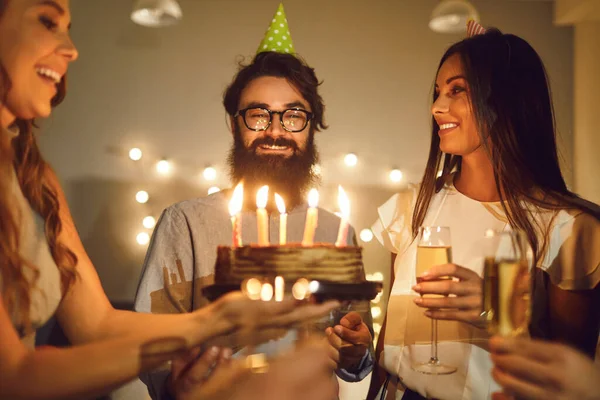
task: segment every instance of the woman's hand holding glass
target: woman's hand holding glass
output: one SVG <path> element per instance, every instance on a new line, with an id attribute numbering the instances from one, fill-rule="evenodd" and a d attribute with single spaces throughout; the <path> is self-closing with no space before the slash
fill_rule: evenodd
<path id="1" fill-rule="evenodd" d="M 432 267 L 418 278 L 418 283 L 412 289 L 421 295 L 437 294 L 444 297 L 418 297 L 413 300 L 418 306 L 427 309 L 424 314 L 431 318 L 442 320 L 454 320 L 469 323 L 479 328 L 484 328 L 485 325 L 480 316 L 482 307 L 482 279 L 477 273 L 469 269 L 455 264 L 451 263 Z"/>

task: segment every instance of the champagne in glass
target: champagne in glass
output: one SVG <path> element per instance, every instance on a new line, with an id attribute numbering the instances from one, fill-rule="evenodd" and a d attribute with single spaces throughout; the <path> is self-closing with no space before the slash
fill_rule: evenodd
<path id="1" fill-rule="evenodd" d="M 434 266 L 445 264 L 452 262 L 452 255 L 450 239 L 450 229 L 447 227 L 441 227 L 434 226 L 430 227 L 420 227 L 417 248 L 417 255 L 416 270 L 417 282 L 423 282 L 420 276 Z M 431 318 L 431 355 L 429 361 L 423 362 L 413 363 L 412 368 L 416 371 L 426 374 L 437 375 L 453 374 L 457 369 L 456 367 L 442 363 L 438 357 L 437 329 L 437 320 Z M 429 297 L 442 297 L 442 295 L 423 295 Z M 450 279 L 446 277 L 440 277 L 439 280 Z"/>
<path id="2" fill-rule="evenodd" d="M 452 259 L 452 251 L 451 246 L 418 246 L 417 251 L 417 263 L 416 270 L 417 282 L 419 283 L 424 280 L 420 277 L 433 266 L 450 263 Z"/>
<path id="3" fill-rule="evenodd" d="M 452 250 L 451 246 L 419 246 L 417 248 L 416 280 L 418 284 L 424 281 L 424 279 L 420 277 L 433 266 L 446 264 L 452 262 Z M 425 294 L 423 297 L 433 298 L 438 297 L 443 297 L 442 295 L 430 294 Z M 438 280 L 446 280 L 451 278 L 443 276 L 445 277 L 438 277 Z"/>
<path id="4" fill-rule="evenodd" d="M 530 312 L 530 271 L 528 259 L 529 246 L 524 234 L 518 231 L 506 232 L 500 232 L 488 231 L 484 239 L 484 250 L 485 254 L 484 263 L 482 314 L 486 319 L 488 331 L 492 334 L 499 334 L 505 336 L 517 336 L 527 332 Z"/>

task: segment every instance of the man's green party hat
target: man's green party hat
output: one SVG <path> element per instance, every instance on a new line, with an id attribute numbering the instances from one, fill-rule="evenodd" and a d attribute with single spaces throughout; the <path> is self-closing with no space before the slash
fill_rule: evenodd
<path id="1" fill-rule="evenodd" d="M 264 38 L 257 51 L 257 54 L 270 51 L 287 54 L 295 54 L 295 50 L 292 41 L 284 8 L 281 2 L 273 18 L 270 26 L 266 33 Z"/>

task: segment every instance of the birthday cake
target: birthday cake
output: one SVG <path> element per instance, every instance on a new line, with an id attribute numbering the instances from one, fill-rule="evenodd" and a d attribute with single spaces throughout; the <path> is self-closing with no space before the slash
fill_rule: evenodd
<path id="1" fill-rule="evenodd" d="M 303 246 L 299 244 L 289 244 L 285 245 L 257 246 L 252 245 L 239 247 L 219 246 L 217 252 L 217 259 L 215 267 L 215 284 L 239 284 L 248 278 L 260 278 L 273 279 L 277 276 L 281 276 L 288 282 L 302 278 L 321 281 L 341 283 L 359 283 L 365 281 L 364 267 L 362 261 L 362 248 L 351 246 L 338 247 L 332 244 L 316 244 L 312 246 Z"/>

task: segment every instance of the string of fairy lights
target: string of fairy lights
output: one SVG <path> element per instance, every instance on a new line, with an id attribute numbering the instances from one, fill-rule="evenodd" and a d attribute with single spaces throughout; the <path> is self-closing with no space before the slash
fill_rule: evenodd
<path id="1" fill-rule="evenodd" d="M 143 230 L 136 233 L 136 242 L 141 246 L 147 246 L 150 240 L 150 235 L 156 224 L 156 218 L 151 215 L 146 215 L 141 222 Z M 383 311 L 380 305 L 382 293 L 379 293 L 371 302 L 371 313 L 374 321 L 373 326 L 375 334 L 374 340 L 376 340 L 381 329 L 381 324 L 383 317 Z M 217 169 L 211 166 L 207 166 L 202 171 L 202 178 L 209 186 L 207 193 L 209 195 L 220 191 L 222 189 L 215 184 L 219 175 Z M 156 171 L 160 175 L 167 176 L 172 172 L 173 166 L 173 162 L 164 158 L 153 161 Z M 347 168 L 353 168 L 358 164 L 359 160 L 358 156 L 354 153 L 349 153 L 344 156 L 343 161 Z M 134 162 L 139 162 L 144 156 L 143 151 L 139 148 L 135 147 L 128 150 L 128 158 Z M 393 183 L 400 183 L 403 178 L 403 174 L 401 170 L 394 168 L 389 171 L 389 180 Z M 375 238 L 371 229 L 365 228 L 359 232 L 360 240 L 365 243 L 371 242 Z M 150 199 L 150 194 L 145 190 L 140 190 L 135 193 L 135 200 L 140 204 L 146 204 Z M 374 281 L 383 281 L 384 277 L 381 272 L 376 272 L 372 274 L 367 274 L 366 279 Z M 313 170 L 317 175 L 321 175 L 321 167 L 318 165 L 314 165 Z"/>
<path id="2" fill-rule="evenodd" d="M 150 231 L 154 228 L 156 221 L 153 216 L 145 216 L 142 221 L 142 225 L 145 230 L 137 233 L 136 238 L 137 243 L 141 246 L 145 246 L 149 243 L 150 237 Z M 167 159 L 160 159 L 156 161 L 155 166 L 157 173 L 161 175 L 168 175 L 172 169 L 172 162 Z M 203 179 L 207 182 L 215 182 L 218 176 L 218 172 L 214 167 L 208 166 L 202 172 Z M 349 168 L 355 167 L 358 163 L 358 156 L 353 153 L 349 153 L 344 156 L 344 164 Z M 390 170 L 389 175 L 389 180 L 393 183 L 400 183 L 403 178 L 403 174 L 401 170 L 395 168 Z M 136 162 L 141 160 L 143 156 L 143 151 L 136 147 L 129 150 L 128 155 L 130 160 Z M 365 243 L 371 242 L 373 238 L 373 234 L 371 230 L 367 228 L 361 230 L 359 233 L 360 240 Z M 136 201 L 141 204 L 146 204 L 149 200 L 150 196 L 148 192 L 144 190 L 140 190 L 135 195 Z M 208 195 L 221 191 L 219 186 L 214 185 L 209 187 L 207 191 Z M 321 175 L 321 167 L 318 165 L 314 165 L 313 170 L 317 175 Z"/>

